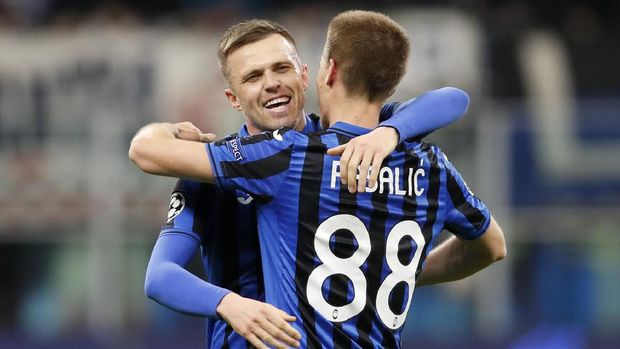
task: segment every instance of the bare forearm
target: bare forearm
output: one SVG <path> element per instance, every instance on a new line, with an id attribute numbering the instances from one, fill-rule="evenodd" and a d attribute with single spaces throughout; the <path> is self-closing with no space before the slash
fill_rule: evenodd
<path id="1" fill-rule="evenodd" d="M 165 153 L 166 148 L 173 145 L 175 140 L 174 131 L 170 128 L 171 124 L 161 123 L 152 123 L 141 128 L 136 134 L 132 140 L 129 151 L 129 158 L 142 170 L 148 173 L 162 175 L 171 175 L 167 169 L 164 159 L 160 159 L 160 154 Z"/>
<path id="2" fill-rule="evenodd" d="M 465 242 L 455 237 L 452 237 L 431 252 L 426 259 L 425 266 L 416 283 L 416 286 L 430 285 L 458 280 L 462 279 L 484 268 L 493 262 L 488 259 L 483 258 L 475 253 Z"/>
<path id="3" fill-rule="evenodd" d="M 178 139 L 178 124 L 154 123 L 144 127 L 137 132 L 132 141 L 129 151 L 129 157 L 141 170 L 148 173 L 171 177 L 188 178 L 209 182 L 213 181 L 212 169 L 203 143 Z"/>
<path id="4" fill-rule="evenodd" d="M 491 217 L 491 222 L 486 232 L 479 238 L 475 240 L 462 240 L 455 237 L 451 237 L 445 242 L 431 251 L 425 262 L 425 266 L 416 283 L 417 286 L 430 285 L 458 280 L 465 278 L 485 268 L 491 264 L 502 259 L 506 256 L 506 248 L 503 234 L 498 224 Z"/>

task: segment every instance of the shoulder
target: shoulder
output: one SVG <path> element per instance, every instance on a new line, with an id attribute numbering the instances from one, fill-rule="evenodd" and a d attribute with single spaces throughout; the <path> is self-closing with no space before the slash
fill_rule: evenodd
<path id="1" fill-rule="evenodd" d="M 306 115 L 306 119 L 307 125 L 306 129 L 309 133 L 319 131 L 322 129 L 319 116 L 313 113 Z"/>
<path id="2" fill-rule="evenodd" d="M 189 179 L 178 179 L 175 186 L 174 191 L 193 191 L 198 190 L 202 187 L 202 183 L 198 181 Z"/>
<path id="3" fill-rule="evenodd" d="M 443 164 L 448 162 L 447 156 L 445 154 L 438 145 L 433 143 L 429 143 L 418 140 L 413 140 L 411 141 L 406 141 L 402 143 L 397 147 L 397 151 L 412 152 L 420 156 L 428 158 L 428 160 L 434 163 L 439 163 Z"/>
<path id="4" fill-rule="evenodd" d="M 214 193 L 221 190 L 213 184 L 198 181 L 189 179 L 178 179 L 174 189 L 172 193 L 184 193 L 196 197 L 200 195 L 204 195 L 209 193 L 216 194 Z"/>
<path id="5" fill-rule="evenodd" d="M 237 202 L 242 202 L 245 198 L 245 194 L 232 188 L 226 188 L 220 187 L 212 183 L 208 183 L 187 179 L 179 179 L 171 195 L 171 204 L 175 199 L 180 201 L 184 207 L 191 207 L 192 211 L 203 208 L 211 210 L 223 207 L 228 208 L 236 206 Z"/>
<path id="6" fill-rule="evenodd" d="M 220 146 L 226 144 L 226 142 L 230 141 L 234 139 L 239 138 L 239 133 L 235 133 L 228 135 L 214 142 L 215 147 L 216 146 Z"/>
<path id="7" fill-rule="evenodd" d="M 294 140 L 296 134 L 300 133 L 296 131 L 289 127 L 283 127 L 285 128 L 280 128 L 273 131 L 265 131 L 256 135 L 252 135 L 241 137 L 239 139 L 241 145 L 245 145 L 258 144 L 263 142 L 291 140 Z"/>

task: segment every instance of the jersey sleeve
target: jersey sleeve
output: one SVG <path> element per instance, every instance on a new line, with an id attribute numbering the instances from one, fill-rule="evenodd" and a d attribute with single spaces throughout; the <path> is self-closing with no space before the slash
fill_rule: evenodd
<path id="1" fill-rule="evenodd" d="M 456 235 L 464 239 L 471 240 L 475 239 L 482 235 L 489 226 L 491 214 L 487 207 L 470 189 L 460 174 L 443 153 L 439 150 L 439 155 L 446 169 L 446 186 L 448 194 L 448 209 L 445 224 L 446 229 Z"/>
<path id="2" fill-rule="evenodd" d="M 216 308 L 223 297 L 231 291 L 207 282 L 194 275 L 185 268 L 200 247 L 205 244 L 212 228 L 212 224 L 218 211 L 216 206 L 219 201 L 219 190 L 215 185 L 179 178 L 171 195 L 166 218 L 148 264 L 145 279 L 145 292 L 148 297 L 171 309 L 188 314 L 217 318 Z"/>
<path id="3" fill-rule="evenodd" d="M 185 268 L 198 249 L 198 243 L 186 234 L 162 234 L 157 241 L 148 264 L 145 279 L 145 292 L 148 297 L 173 310 L 192 315 L 218 318 L 217 307 L 224 296 L 231 291 L 207 282 L 194 275 Z"/>
<path id="4" fill-rule="evenodd" d="M 380 122 L 383 122 L 391 118 L 394 114 L 396 110 L 401 104 L 400 102 L 389 102 L 391 103 L 386 103 L 381 107 L 379 118 Z M 415 98 L 414 97 L 411 101 L 415 100 Z"/>
<path id="5" fill-rule="evenodd" d="M 379 125 L 382 126 L 393 127 L 399 134 L 399 142 L 409 139 L 416 138 L 420 138 L 438 129 L 446 126 L 459 119 L 467 110 L 469 103 L 469 97 L 467 93 L 457 88 L 451 87 L 445 87 L 440 89 L 429 91 L 418 97 L 410 100 L 401 104 L 395 103 L 391 103 L 384 105 L 381 111 L 381 118 L 386 117 L 390 117 Z"/>
<path id="6" fill-rule="evenodd" d="M 197 216 L 199 207 L 203 207 L 211 202 L 208 198 L 213 196 L 214 193 L 204 192 L 208 185 L 212 190 L 216 187 L 208 184 L 186 179 L 179 179 L 171 195 L 165 222 L 161 229 L 161 234 L 182 233 L 191 237 L 200 243 L 203 238 L 200 233 L 195 230 L 197 221 L 204 218 Z"/>
<path id="7" fill-rule="evenodd" d="M 228 137 L 214 143 L 206 144 L 217 185 L 227 188 L 233 187 L 241 190 L 249 194 L 256 199 L 268 201 L 276 194 L 287 174 L 290 163 L 294 141 L 297 133 L 291 129 L 285 128 L 246 137 Z"/>

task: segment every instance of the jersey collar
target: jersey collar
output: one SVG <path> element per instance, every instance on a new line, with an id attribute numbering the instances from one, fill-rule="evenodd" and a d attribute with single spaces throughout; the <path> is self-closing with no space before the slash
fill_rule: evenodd
<path id="1" fill-rule="evenodd" d="M 249 136 L 249 132 L 248 132 L 246 124 L 244 123 L 241 127 L 238 133 L 240 137 L 244 137 Z"/>
<path id="2" fill-rule="evenodd" d="M 339 121 L 329 127 L 328 131 L 334 131 L 352 136 L 357 136 L 369 133 L 373 129 L 370 129 L 351 124 Z"/>
<path id="3" fill-rule="evenodd" d="M 304 129 L 301 131 L 306 134 L 313 132 L 316 132 L 320 130 L 320 124 L 318 116 L 314 114 L 307 114 L 304 116 L 306 120 Z M 238 133 L 240 137 L 245 137 L 250 135 L 248 131 L 245 122 L 241 127 Z"/>

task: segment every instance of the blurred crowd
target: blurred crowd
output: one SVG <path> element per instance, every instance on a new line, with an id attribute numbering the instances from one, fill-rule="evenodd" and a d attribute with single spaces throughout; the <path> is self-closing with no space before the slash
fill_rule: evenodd
<path id="1" fill-rule="evenodd" d="M 266 17 L 284 23 L 295 36 L 312 73 L 324 38 L 325 18 L 341 10 L 354 8 L 371 9 L 402 17 L 413 40 L 412 68 L 394 97 L 405 99 L 429 89 L 451 84 L 467 90 L 473 99 L 467 117 L 434 136 L 464 172 L 478 195 L 491 202 L 506 228 L 510 256 L 501 266 L 475 279 L 438 288 L 416 290 L 416 301 L 405 339 L 422 346 L 496 348 L 619 348 L 620 301 L 619 257 L 620 151 L 620 68 L 620 1 L 450 0 L 316 1 L 286 0 L 0 0 L 0 264 L 10 267 L 1 269 L 0 318 L 0 347 L 40 348 L 39 343 L 56 343 L 45 348 L 90 347 L 197 347 L 203 340 L 203 320 L 172 313 L 143 296 L 144 271 L 173 183 L 136 172 L 126 157 L 130 137 L 140 126 L 153 121 L 189 120 L 203 128 L 225 127 L 236 131 L 241 120 L 226 102 L 213 50 L 223 29 L 243 19 Z M 104 275 L 113 282 L 103 287 L 94 275 Z M 122 336 L 122 341 L 109 343 L 98 337 Z M 61 342 L 70 336 L 92 342 Z M 307 100 L 315 98 L 310 87 Z"/>
<path id="2" fill-rule="evenodd" d="M 203 29 L 223 27 L 244 18 L 261 17 L 277 18 L 283 12 L 292 12 L 302 16 L 310 16 L 326 7 L 339 9 L 358 8 L 388 9 L 402 5 L 412 5 L 428 7 L 451 7 L 479 18 L 485 27 L 489 42 L 488 63 L 492 70 L 492 92 L 494 97 L 518 97 L 523 95 L 515 60 L 517 47 L 523 34 L 538 29 L 551 30 L 564 39 L 570 51 L 579 96 L 609 96 L 620 91 L 620 69 L 606 70 L 599 68 L 612 66 L 620 60 L 620 49 L 617 44 L 620 33 L 620 2 L 610 0 L 590 1 L 580 0 L 558 1 L 524 1 L 518 0 L 496 1 L 473 0 L 461 1 L 450 0 L 436 1 L 425 0 L 413 2 L 402 0 L 375 1 L 365 0 L 324 1 L 278 0 L 160 0 L 156 1 L 138 0 L 111 1 L 106 0 L 1 0 L 0 5 L 0 30 L 36 30 L 42 28 L 61 30 L 71 30 L 82 25 L 109 24 L 122 26 L 159 25 Z"/>

